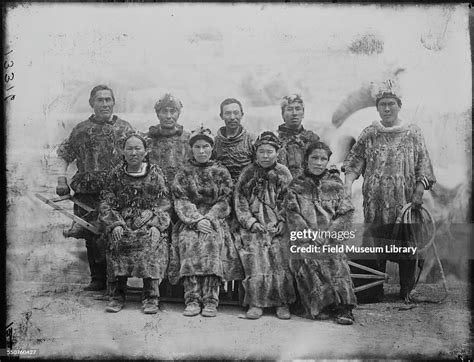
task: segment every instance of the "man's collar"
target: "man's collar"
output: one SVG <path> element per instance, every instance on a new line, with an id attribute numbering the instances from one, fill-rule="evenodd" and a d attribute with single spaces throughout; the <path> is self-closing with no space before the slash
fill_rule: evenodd
<path id="1" fill-rule="evenodd" d="M 406 122 L 401 119 L 399 120 L 401 121 L 398 125 L 390 127 L 387 127 L 382 124 L 380 120 L 376 120 L 371 124 L 379 131 L 385 133 L 396 133 L 406 131 L 408 128 L 408 124 L 407 126 Z"/>
<path id="2" fill-rule="evenodd" d="M 156 125 L 158 126 L 151 126 L 149 129 L 149 135 L 152 137 L 158 137 L 163 136 L 168 137 L 178 135 L 176 136 L 181 136 L 183 132 L 183 126 L 178 124 L 174 125 L 176 126 L 172 128 L 162 128 L 160 124 Z"/>
<path id="3" fill-rule="evenodd" d="M 96 114 L 94 114 L 89 117 L 89 119 L 90 121 L 96 124 L 102 125 L 106 124 L 110 124 L 112 125 L 117 121 L 118 117 L 115 115 L 114 115 L 107 120 L 98 120 L 95 115 Z"/>
<path id="4" fill-rule="evenodd" d="M 225 126 L 221 127 L 220 132 L 221 130 L 221 135 L 230 140 L 236 138 L 242 134 L 244 130 L 244 128 L 240 125 L 238 130 L 236 134 L 234 136 L 228 137 L 227 134 L 227 128 Z"/>
<path id="5" fill-rule="evenodd" d="M 305 130 L 303 126 L 304 125 L 300 125 L 298 129 L 294 129 L 289 127 L 285 124 L 283 124 L 278 127 L 278 131 L 287 133 L 295 135 L 300 133 L 304 131 Z"/>

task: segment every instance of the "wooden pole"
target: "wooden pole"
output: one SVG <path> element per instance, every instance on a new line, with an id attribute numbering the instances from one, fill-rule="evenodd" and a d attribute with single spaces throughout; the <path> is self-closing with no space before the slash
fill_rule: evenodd
<path id="1" fill-rule="evenodd" d="M 98 228 L 88 222 L 73 214 L 63 208 L 52 201 L 48 199 L 37 193 L 36 192 L 35 196 L 42 201 L 53 208 L 54 209 L 60 212 L 85 228 L 97 235 L 100 235 L 101 233 Z"/>
<path id="2" fill-rule="evenodd" d="M 388 274 L 382 272 L 371 268 L 354 262 L 349 260 L 348 263 L 348 264 L 361 269 L 372 273 L 378 275 L 383 276 L 386 278 L 388 278 Z"/>

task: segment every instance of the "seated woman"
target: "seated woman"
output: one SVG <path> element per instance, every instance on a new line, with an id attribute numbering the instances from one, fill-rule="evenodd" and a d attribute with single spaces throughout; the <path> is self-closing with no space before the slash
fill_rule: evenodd
<path id="1" fill-rule="evenodd" d="M 217 313 L 220 285 L 225 275 L 226 262 L 224 256 L 225 234 L 229 232 L 226 220 L 230 213 L 229 201 L 231 197 L 232 187 L 231 177 L 228 170 L 211 159 L 214 141 L 211 131 L 201 127 L 191 133 L 189 141 L 193 157 L 188 164 L 178 171 L 171 187 L 174 200 L 174 205 L 179 221 L 173 228 L 171 249 L 168 276 L 171 283 L 176 284 L 182 279 L 184 286 L 184 295 L 186 307 L 183 314 L 187 316 L 194 316 L 200 314 L 206 317 L 215 317 Z"/>
<path id="2" fill-rule="evenodd" d="M 332 153 L 328 146 L 322 142 L 314 142 L 309 145 L 304 156 L 304 172 L 293 180 L 290 185 L 285 200 L 285 205 L 288 227 L 290 232 L 308 229 L 315 231 L 350 231 L 354 208 L 350 200 L 345 194 L 342 182 L 337 173 L 330 172 L 326 168 Z M 308 318 L 325 319 L 334 316 L 339 324 L 353 324 L 352 310 L 356 303 L 349 267 L 344 253 L 326 253 L 322 252 L 311 253 L 311 258 L 306 258 L 302 255 L 293 255 L 290 261 L 290 267 L 295 277 L 298 291 Z M 336 238 L 325 237 L 315 239 L 301 239 L 293 243 L 299 246 L 321 246 L 325 244 L 336 245 L 342 243 Z"/>
<path id="3" fill-rule="evenodd" d="M 137 133 L 127 134 L 123 142 L 124 163 L 112 171 L 107 180 L 105 188 L 101 193 L 101 199 L 99 219 L 103 224 L 108 240 L 106 254 L 110 301 L 106 308 L 106 312 L 118 312 L 123 308 L 124 304 L 128 277 L 134 277 L 143 278 L 143 310 L 145 314 L 154 314 L 158 312 L 159 300 L 159 283 L 165 276 L 168 263 L 168 234 L 167 229 L 170 224 L 171 201 L 169 191 L 166 186 L 163 174 L 159 167 L 148 162 L 148 149 L 146 140 Z"/>
<path id="4" fill-rule="evenodd" d="M 240 226 L 235 235 L 236 245 L 244 268 L 245 276 L 243 286 L 245 291 L 244 304 L 250 306 L 246 314 L 247 319 L 257 319 L 261 317 L 264 307 L 276 307 L 277 317 L 281 319 L 290 319 L 288 304 L 295 302 L 295 293 L 293 285 L 293 279 L 288 266 L 288 244 L 282 236 L 285 226 L 285 220 L 282 205 L 284 196 L 292 177 L 287 167 L 277 163 L 277 152 L 279 148 L 278 138 L 271 132 L 263 132 L 255 142 L 256 156 L 256 161 L 245 168 L 242 172 L 236 185 L 234 194 L 235 210 Z"/>

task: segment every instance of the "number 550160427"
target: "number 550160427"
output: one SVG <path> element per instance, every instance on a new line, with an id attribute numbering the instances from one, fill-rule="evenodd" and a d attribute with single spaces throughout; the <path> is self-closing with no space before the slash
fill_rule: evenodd
<path id="1" fill-rule="evenodd" d="M 11 68 L 15 65 L 14 64 L 13 60 L 8 59 L 8 55 L 13 52 L 13 49 L 4 54 L 6 60 L 4 60 L 3 65 L 4 70 L 5 92 L 6 96 L 4 97 L 4 101 L 11 101 L 15 99 L 15 94 L 8 94 L 14 87 L 11 82 L 14 78 L 14 73 Z"/>

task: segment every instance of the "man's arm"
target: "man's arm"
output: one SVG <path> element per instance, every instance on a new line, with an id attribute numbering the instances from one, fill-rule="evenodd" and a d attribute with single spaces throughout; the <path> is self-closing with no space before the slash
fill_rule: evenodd
<path id="1" fill-rule="evenodd" d="M 420 209 L 423 202 L 422 200 L 425 188 L 425 186 L 422 182 L 418 182 L 417 181 L 415 190 L 413 194 L 412 201 L 411 199 L 413 209 Z"/>
<path id="2" fill-rule="evenodd" d="M 68 168 L 70 163 L 63 159 L 59 157 L 58 160 L 58 169 L 59 177 L 66 177 L 67 171 Z"/>
<path id="3" fill-rule="evenodd" d="M 425 190 L 430 190 L 435 182 L 436 184 L 436 179 L 433 172 L 433 169 L 423 136 L 419 127 L 411 125 L 411 129 L 413 130 L 414 140 L 416 147 L 416 154 L 415 171 L 416 185 L 411 202 L 414 209 L 419 209 L 423 203 L 422 199 Z"/>
<path id="4" fill-rule="evenodd" d="M 56 193 L 60 196 L 70 195 L 71 190 L 68 185 L 66 176 L 68 167 L 71 161 L 75 157 L 71 149 L 70 140 L 66 139 L 60 146 L 57 153 L 58 155 L 58 170 L 59 174 L 56 189 Z"/>
<path id="5" fill-rule="evenodd" d="M 364 174 L 366 165 L 365 153 L 366 147 L 366 142 L 372 132 L 371 127 L 366 127 L 362 132 L 357 141 L 353 146 L 347 155 L 344 161 L 341 169 L 345 174 L 344 189 L 348 197 L 352 198 L 352 184 L 359 176 Z"/>
<path id="6" fill-rule="evenodd" d="M 61 158 L 59 158 L 59 174 L 56 189 L 56 193 L 60 196 L 62 196 L 69 195 L 71 190 L 67 183 L 67 179 L 66 175 L 69 164 L 68 162 Z"/>
<path id="7" fill-rule="evenodd" d="M 352 197 L 352 188 L 353 182 L 357 179 L 357 175 L 355 173 L 349 172 L 345 174 L 344 189 L 347 196 L 350 198 Z"/>

